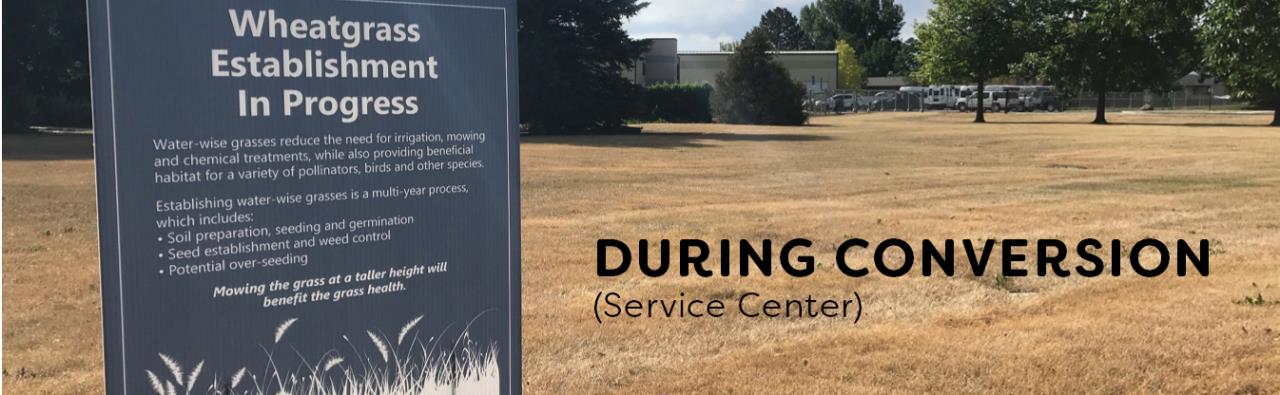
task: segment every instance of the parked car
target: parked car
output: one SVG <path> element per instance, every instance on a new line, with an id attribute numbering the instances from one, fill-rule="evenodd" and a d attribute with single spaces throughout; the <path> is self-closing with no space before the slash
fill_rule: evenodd
<path id="1" fill-rule="evenodd" d="M 1063 111 L 1063 107 L 1055 92 L 1049 91 L 1036 91 L 1025 93 L 1022 98 L 1026 110 L 1031 111 L 1040 110 L 1052 112 L 1056 111 L 1059 112 Z"/>
<path id="2" fill-rule="evenodd" d="M 992 111 L 1022 111 L 1025 107 L 1023 102 L 1016 91 L 988 91 L 980 93 L 983 97 L 983 107 Z M 962 111 L 968 111 L 972 109 L 977 109 L 979 92 L 975 92 L 957 103 L 957 107 Z"/>
<path id="3" fill-rule="evenodd" d="M 1008 90 L 1000 92 L 996 92 L 995 99 L 995 105 L 992 110 L 1001 111 L 1002 109 L 1007 112 L 1012 111 L 1025 111 L 1025 104 L 1017 91 Z"/>
<path id="4" fill-rule="evenodd" d="M 988 91 L 983 92 L 974 92 L 957 100 L 956 108 L 960 111 L 963 112 L 971 111 L 976 109 L 978 105 L 978 96 L 982 95 L 982 104 L 984 108 L 989 109 L 993 108 L 992 92 Z"/>
<path id="5" fill-rule="evenodd" d="M 853 108 L 856 102 L 855 96 L 851 94 L 839 94 L 829 97 L 831 98 L 826 99 L 828 107 L 835 111 L 845 111 Z"/>
<path id="6" fill-rule="evenodd" d="M 874 110 L 919 110 L 923 105 L 922 96 L 912 92 L 896 91 L 898 92 L 878 92 L 869 107 Z"/>

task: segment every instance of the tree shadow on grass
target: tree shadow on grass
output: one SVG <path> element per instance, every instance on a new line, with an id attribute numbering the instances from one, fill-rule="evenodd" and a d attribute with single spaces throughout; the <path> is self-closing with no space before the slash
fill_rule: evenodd
<path id="1" fill-rule="evenodd" d="M 1247 124 L 1235 123 L 1207 122 L 1164 122 L 1120 121 L 1110 121 L 1106 124 L 1100 125 L 1094 124 L 1088 121 L 1061 121 L 1057 120 L 1051 121 L 996 120 L 998 121 L 987 120 L 987 123 L 996 124 L 1019 125 L 1072 125 L 1095 126 L 1105 127 L 1110 126 L 1158 126 L 1181 127 L 1236 127 L 1247 128 L 1270 127 L 1268 123 Z"/>
<path id="2" fill-rule="evenodd" d="M 92 134 L 60 134 L 38 133 L 23 133 L 19 134 L 7 134 L 3 136 L 3 160 L 27 160 L 31 161 L 50 160 L 90 160 L 94 157 L 93 138 Z"/>
<path id="3" fill-rule="evenodd" d="M 640 148 L 666 149 L 683 148 L 701 148 L 714 146 L 718 142 L 806 142 L 831 140 L 829 136 L 791 133 L 757 133 L 747 134 L 704 132 L 660 132 L 654 133 L 619 134 L 609 135 L 521 135 L 521 144 L 561 144 L 591 147 Z"/>

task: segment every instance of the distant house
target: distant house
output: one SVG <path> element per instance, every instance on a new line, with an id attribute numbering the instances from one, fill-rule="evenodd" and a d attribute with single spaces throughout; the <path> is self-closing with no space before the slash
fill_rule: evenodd
<path id="1" fill-rule="evenodd" d="M 728 59 L 732 52 L 716 51 L 677 51 L 677 39 L 671 38 L 649 39 L 650 50 L 637 59 L 634 67 L 623 72 L 624 76 L 641 85 L 668 83 L 714 84 L 716 76 L 727 68 Z M 775 60 L 788 70 L 792 78 L 806 86 L 810 92 L 826 92 L 835 90 L 837 62 L 837 55 L 835 51 L 779 51 L 774 53 Z"/>
<path id="2" fill-rule="evenodd" d="M 1214 77 L 1205 75 L 1193 71 L 1176 81 L 1176 85 L 1180 87 L 1186 94 L 1203 96 L 1218 95 L 1227 95 L 1228 92 L 1224 83 L 1220 80 Z"/>

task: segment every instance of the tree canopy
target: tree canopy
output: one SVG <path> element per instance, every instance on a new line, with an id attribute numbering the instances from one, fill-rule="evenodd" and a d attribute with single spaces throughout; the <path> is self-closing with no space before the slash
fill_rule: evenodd
<path id="1" fill-rule="evenodd" d="M 916 26 L 916 34 L 919 40 L 919 52 L 916 57 L 920 65 L 919 69 L 914 75 L 915 79 L 927 84 L 938 84 L 956 81 L 973 81 L 977 83 L 979 92 L 984 90 L 986 82 L 995 77 L 1007 74 L 1013 65 L 1021 61 L 1027 48 L 1026 34 L 1023 30 L 1028 19 L 1024 13 L 1026 5 L 1023 1 L 997 0 L 935 0 L 935 7 L 928 12 L 928 20 Z M 975 122 L 985 122 L 981 95 L 980 94 Z"/>
<path id="2" fill-rule="evenodd" d="M 850 44 L 860 56 L 860 61 L 866 73 L 877 76 L 892 75 L 905 75 L 911 65 L 902 63 L 899 54 L 907 49 L 898 37 L 903 25 L 904 9 L 893 0 L 818 0 L 801 8 L 800 25 L 813 43 L 813 48 L 828 50 L 835 48 L 836 41 L 843 40 Z"/>
<path id="3" fill-rule="evenodd" d="M 4 132 L 14 132 L 24 130 L 33 123 L 85 127 L 90 126 L 89 102 L 88 47 L 85 2 L 76 0 L 48 0 L 44 1 L 11 1 L 3 3 L 3 54 L 6 63 L 4 69 Z"/>
<path id="4" fill-rule="evenodd" d="M 522 0 L 518 2 L 519 19 L 521 122 L 529 125 L 530 133 L 573 133 L 606 130 L 624 127 L 623 118 L 633 112 L 638 93 L 633 84 L 621 75 L 621 71 L 632 64 L 648 48 L 645 42 L 631 39 L 622 26 L 624 19 L 634 16 L 648 4 L 634 0 L 607 0 L 587 1 L 565 0 Z"/>
<path id="5" fill-rule="evenodd" d="M 845 40 L 857 51 L 861 52 L 878 40 L 885 39 L 891 40 L 897 38 L 903 25 L 903 8 L 892 0 L 818 0 L 801 8 L 801 24 L 817 48 L 829 49 L 834 48 L 837 40 Z"/>
<path id="6" fill-rule="evenodd" d="M 773 57 L 773 49 L 762 29 L 756 28 L 749 32 L 740 42 L 735 51 L 729 58 L 726 70 L 717 75 L 712 101 L 713 111 L 718 121 L 728 123 L 783 125 L 801 125 L 808 119 L 803 110 L 803 101 L 806 90 L 802 84 L 793 80 L 786 68 L 776 62 Z"/>
<path id="7" fill-rule="evenodd" d="M 913 37 L 902 41 L 902 44 L 896 54 L 896 58 L 894 62 L 895 68 L 890 74 L 893 75 L 910 76 L 913 72 L 919 68 L 919 63 L 916 58 L 916 54 L 919 52 L 920 44 L 917 38 Z"/>
<path id="8" fill-rule="evenodd" d="M 1254 101 L 1257 105 L 1267 106 L 1275 111 L 1271 125 L 1280 127 L 1280 10 L 1280 0 L 1212 0 L 1206 12 L 1200 38 L 1203 47 L 1205 64 L 1211 72 L 1224 79 L 1235 97 Z"/>
<path id="9" fill-rule="evenodd" d="M 785 51 L 802 50 L 812 49 L 812 45 L 807 36 L 801 28 L 798 19 L 788 9 L 781 7 L 776 7 L 763 14 L 758 26 L 775 50 Z"/>
<path id="10" fill-rule="evenodd" d="M 1089 90 L 1098 97 L 1094 123 L 1105 123 L 1105 98 L 1108 91 L 1153 89 L 1162 90 L 1169 87 L 1175 80 L 1196 67 L 1198 59 L 1195 37 L 1196 18 L 1203 8 L 1202 0 L 1169 0 L 1158 2 L 1122 0 L 1082 0 L 1069 2 L 1041 1 L 1036 4 L 1036 17 L 1028 18 L 1042 26 L 1052 40 L 1028 56 L 1027 62 L 1040 69 L 1036 72 L 1068 95 Z"/>

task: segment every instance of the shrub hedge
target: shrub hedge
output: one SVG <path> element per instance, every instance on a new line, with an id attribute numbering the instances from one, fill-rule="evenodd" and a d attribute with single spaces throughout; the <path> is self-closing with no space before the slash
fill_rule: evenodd
<path id="1" fill-rule="evenodd" d="M 712 120 L 710 104 L 710 98 L 712 90 L 711 85 L 689 84 L 658 84 L 644 87 L 641 100 L 642 109 L 636 117 L 639 121 L 646 122 L 662 121 L 677 123 L 706 123 Z"/>

